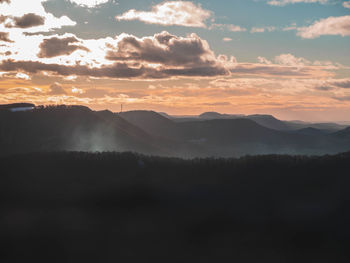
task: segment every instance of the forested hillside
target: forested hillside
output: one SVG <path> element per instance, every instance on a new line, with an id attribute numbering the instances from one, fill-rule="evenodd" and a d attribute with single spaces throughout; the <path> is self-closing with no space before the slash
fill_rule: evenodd
<path id="1" fill-rule="evenodd" d="M 239 159 L 200 159 L 188 160 L 160 158 L 128 153 L 119 154 L 115 153 L 94 154 L 82 153 L 54 153 L 21 155 L 0 158 L 1 228 L 1 262 L 22 262 L 33 261 L 40 262 L 156 262 L 264 262 L 268 263 L 295 262 L 319 263 L 340 262 L 349 262 L 350 220 L 349 204 L 350 196 L 350 153 L 324 157 L 278 156 L 247 157 Z"/>

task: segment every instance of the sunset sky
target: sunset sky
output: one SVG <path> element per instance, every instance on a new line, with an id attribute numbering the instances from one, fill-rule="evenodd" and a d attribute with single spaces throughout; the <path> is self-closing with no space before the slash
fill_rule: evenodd
<path id="1" fill-rule="evenodd" d="M 85 105 L 97 110 L 106 109 L 118 112 L 122 103 L 125 110 L 145 109 L 165 112 L 177 115 L 188 115 L 211 111 L 236 114 L 272 114 L 281 119 L 289 120 L 326 121 L 350 121 L 350 1 L 328 0 L 216 0 L 184 1 L 124 0 L 0 0 L 0 104 L 19 102 L 31 102 L 37 104 L 74 104 Z"/>

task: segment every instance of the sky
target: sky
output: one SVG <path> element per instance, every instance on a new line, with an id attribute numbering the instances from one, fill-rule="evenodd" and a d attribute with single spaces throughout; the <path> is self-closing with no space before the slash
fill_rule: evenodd
<path id="1" fill-rule="evenodd" d="M 151 110 L 176 115 L 193 115 L 208 111 L 236 114 L 271 114 L 283 120 L 299 120 L 319 122 L 334 121 L 350 121 L 350 1 L 330 0 L 204 0 L 196 1 L 98 0 L 0 0 L 0 104 L 20 102 L 30 102 L 40 105 L 85 105 L 96 110 L 107 109 L 118 112 L 122 103 L 124 110 Z"/>

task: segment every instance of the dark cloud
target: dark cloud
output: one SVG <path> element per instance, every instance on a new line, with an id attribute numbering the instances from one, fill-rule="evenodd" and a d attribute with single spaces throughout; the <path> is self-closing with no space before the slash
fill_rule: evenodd
<path id="1" fill-rule="evenodd" d="M 45 18 L 41 16 L 37 15 L 33 13 L 29 13 L 27 14 L 26 14 L 21 17 L 13 17 L 13 22 L 9 24 L 8 24 L 5 26 L 10 28 L 12 27 L 21 28 L 27 28 L 39 26 L 45 24 Z"/>
<path id="2" fill-rule="evenodd" d="M 173 69 L 173 70 L 161 68 L 157 69 L 150 67 L 141 66 L 137 67 L 132 67 L 126 63 L 116 63 L 112 65 L 107 65 L 96 68 L 91 68 L 85 65 L 78 65 L 70 66 L 55 64 L 50 64 L 34 61 L 15 61 L 10 59 L 8 60 L 4 60 L 0 65 L 0 70 L 7 71 L 16 71 L 21 70 L 30 73 L 36 73 L 42 71 L 52 72 L 62 76 L 76 75 L 79 76 L 104 77 L 111 78 L 141 78 L 139 77 L 156 79 L 167 78 L 175 76 L 206 76 L 223 75 L 227 72 L 223 69 L 218 69 L 214 67 L 185 69 L 179 70 Z"/>
<path id="3" fill-rule="evenodd" d="M 40 51 L 38 55 L 38 57 L 43 58 L 50 58 L 63 55 L 69 55 L 75 51 L 79 49 L 87 51 L 89 51 L 86 47 L 79 45 L 75 45 L 71 43 L 76 43 L 80 42 L 74 37 L 70 37 L 62 38 L 52 37 L 54 38 L 44 39 L 43 41 L 40 45 Z"/>
<path id="4" fill-rule="evenodd" d="M 13 41 L 9 39 L 9 33 L 5 32 L 0 32 L 0 41 L 7 42 L 13 42 Z"/>
<path id="5" fill-rule="evenodd" d="M 9 16 L 0 15 L 0 24 L 4 22 L 5 22 L 8 17 Z"/>
<path id="6" fill-rule="evenodd" d="M 350 96 L 345 96 L 341 97 L 332 97 L 335 99 L 339 101 L 350 101 Z"/>
<path id="7" fill-rule="evenodd" d="M 125 63 L 117 63 L 113 65 L 110 65 L 99 68 L 91 68 L 87 66 L 83 65 L 78 65 L 70 66 L 55 64 L 48 64 L 36 61 L 15 61 L 10 59 L 8 60 L 4 60 L 0 65 L 0 69 L 4 71 L 16 71 L 21 70 L 25 71 L 29 73 L 36 73 L 42 71 L 46 71 L 55 73 L 62 76 L 76 75 L 79 76 L 103 77 L 116 78 L 132 78 L 139 77 L 147 75 L 152 75 L 152 70 L 143 67 L 135 68 L 131 68 Z"/>
<path id="8" fill-rule="evenodd" d="M 58 83 L 55 83 L 51 85 L 50 88 L 49 94 L 54 95 L 61 95 L 66 94 L 66 93 L 62 86 Z"/>
<path id="9" fill-rule="evenodd" d="M 343 80 L 345 81 L 341 81 L 333 82 L 332 84 L 337 87 L 342 88 L 346 88 L 344 89 L 350 88 L 350 80 Z"/>
<path id="10" fill-rule="evenodd" d="M 222 75 L 227 75 L 227 70 L 223 67 L 208 66 L 206 67 L 195 67 L 191 68 L 175 69 L 165 69 L 161 72 L 169 76 L 185 76 L 192 77 L 196 76 L 205 77 L 210 77 Z"/>
<path id="11" fill-rule="evenodd" d="M 316 87 L 316 90 L 324 91 L 328 91 L 334 89 L 334 87 L 326 85 L 324 85 Z"/>
<path id="12" fill-rule="evenodd" d="M 186 68 L 195 66 L 198 68 L 212 66 L 216 64 L 217 60 L 214 54 L 210 49 L 208 44 L 196 35 L 194 34 L 188 37 L 183 38 L 172 35 L 167 32 L 163 32 L 152 37 L 146 37 L 141 39 L 131 36 L 124 37 L 121 41 L 118 42 L 117 47 L 109 47 L 111 48 L 107 53 L 106 58 L 110 60 L 121 61 L 138 61 L 152 63 L 158 63 L 167 66 L 181 66 Z"/>
<path id="13" fill-rule="evenodd" d="M 325 91 L 327 91 L 332 90 L 336 88 L 342 88 L 347 89 L 349 88 L 350 90 L 350 80 L 346 79 L 344 81 L 344 79 L 342 80 L 338 80 L 329 82 L 321 86 L 315 88 L 318 90 Z"/>

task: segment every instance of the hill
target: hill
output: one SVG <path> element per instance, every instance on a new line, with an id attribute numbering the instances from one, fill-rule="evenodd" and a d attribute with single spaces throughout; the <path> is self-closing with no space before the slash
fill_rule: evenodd
<path id="1" fill-rule="evenodd" d="M 86 107 L 78 106 L 60 106 L 56 107 L 38 108 L 34 110 L 22 112 L 14 112 L 0 111 L 0 137 L 1 153 L 8 153 L 50 151 L 58 151 L 62 150 L 73 151 L 136 151 L 146 153 L 164 153 L 163 149 L 153 143 L 152 137 L 138 128 L 126 122 L 117 116 L 111 115 L 105 112 L 95 112 Z"/>
<path id="2" fill-rule="evenodd" d="M 177 127 L 175 123 L 169 119 L 165 117 L 160 114 L 153 111 L 131 111 L 127 112 L 116 114 L 127 121 L 132 124 L 138 127 L 151 134 L 161 137 L 169 137 L 173 138 L 176 137 L 177 131 Z"/>
<path id="3" fill-rule="evenodd" d="M 286 123 L 282 121 L 275 118 L 274 116 L 270 115 L 243 115 L 235 114 L 237 115 L 231 114 L 223 114 L 215 112 L 207 112 L 200 114 L 197 118 L 191 117 L 193 118 L 179 118 L 178 121 L 181 122 L 191 121 L 202 120 L 228 119 L 245 119 L 252 120 L 257 123 L 264 127 L 276 130 L 291 130 L 291 127 Z"/>
<path id="4" fill-rule="evenodd" d="M 10 111 L 6 109 L 0 110 L 0 155 L 17 153 L 51 151 L 116 151 L 120 152 L 131 151 L 147 154 L 188 158 L 201 157 L 229 157 L 262 154 L 333 154 L 350 150 L 350 140 L 345 136 L 335 135 L 328 132 L 323 133 L 311 128 L 292 132 L 288 130 L 283 130 L 283 123 L 271 116 L 259 115 L 253 115 L 242 118 L 196 119 L 195 120 L 179 121 L 167 118 L 158 113 L 150 111 L 133 111 L 116 114 L 109 111 L 93 111 L 86 107 L 78 106 L 37 107 L 23 111 Z"/>
<path id="5" fill-rule="evenodd" d="M 348 140 L 350 140 L 350 127 L 348 127 L 344 129 L 334 133 L 332 135 L 337 138 Z"/>
<path id="6" fill-rule="evenodd" d="M 151 157 L 127 153 L 108 153 L 100 154 L 78 153 L 41 153 L 0 158 L 1 175 L 0 180 L 1 206 L 0 228 L 2 252 L 0 256 L 0 262 L 159 262 L 222 262 L 311 263 L 348 262 L 348 247 L 350 236 L 348 200 L 350 200 L 350 178 L 347 172 L 350 168 L 350 153 L 324 157 L 278 156 L 247 157 L 239 159 L 203 159 L 187 160 Z"/>

